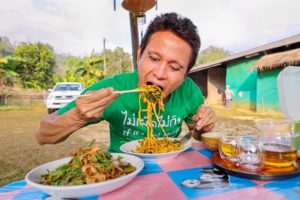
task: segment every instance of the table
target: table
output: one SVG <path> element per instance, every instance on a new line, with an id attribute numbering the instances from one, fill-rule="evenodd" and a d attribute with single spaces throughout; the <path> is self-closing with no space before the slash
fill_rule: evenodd
<path id="1" fill-rule="evenodd" d="M 80 198 L 84 200 L 119 200 L 123 199 L 130 200 L 150 199 L 161 200 L 165 199 L 176 200 L 192 199 L 199 200 L 233 200 L 237 199 L 242 200 L 264 200 L 268 199 L 277 200 L 300 200 L 300 177 L 296 177 L 291 179 L 279 181 L 262 181 L 250 180 L 233 176 L 229 176 L 229 180 L 230 184 L 228 188 L 218 189 L 199 189 L 188 187 L 184 187 L 181 183 L 185 180 L 199 180 L 201 175 L 203 175 L 202 169 L 213 167 L 211 160 L 212 153 L 203 146 L 201 142 L 195 142 L 191 148 L 181 154 L 173 160 L 162 163 L 146 163 L 144 168 L 136 178 L 122 188 L 98 197 Z M 51 199 L 44 193 L 27 185 L 25 180 L 14 182 L 0 188 L 0 200 L 8 200 L 10 199 L 17 200 Z"/>

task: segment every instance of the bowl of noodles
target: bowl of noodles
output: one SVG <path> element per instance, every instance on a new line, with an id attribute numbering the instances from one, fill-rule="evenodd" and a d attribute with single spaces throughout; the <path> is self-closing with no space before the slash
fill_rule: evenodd
<path id="1" fill-rule="evenodd" d="M 183 146 L 180 146 L 177 139 L 172 138 L 168 138 L 166 142 L 166 138 L 155 138 L 156 140 L 156 144 L 151 147 L 147 149 L 146 144 L 145 146 L 144 140 L 135 140 L 127 142 L 120 146 L 120 150 L 125 153 L 139 157 L 145 162 L 149 163 L 162 162 L 168 161 L 173 159 L 177 157 L 180 153 L 185 151 L 189 148 L 191 147 L 191 143 L 187 143 Z"/>
<path id="2" fill-rule="evenodd" d="M 144 164 L 143 160 L 135 156 L 121 153 L 109 153 L 102 150 L 98 147 L 89 147 L 80 148 L 72 157 L 65 158 L 47 163 L 39 166 L 27 173 L 25 179 L 28 184 L 52 196 L 59 198 L 78 198 L 96 196 L 110 192 L 119 188 L 130 182 L 143 168 Z"/>
<path id="3" fill-rule="evenodd" d="M 162 90 L 159 86 L 153 85 L 145 85 L 136 89 L 141 91 L 139 95 L 139 105 L 138 120 L 141 125 L 143 124 L 141 119 L 143 115 L 147 120 L 147 134 L 145 138 L 141 140 L 130 141 L 120 146 L 120 150 L 125 153 L 137 156 L 141 158 L 146 162 L 157 162 L 166 161 L 176 157 L 182 152 L 188 149 L 192 144 L 185 144 L 185 147 L 179 144 L 178 140 L 173 138 L 169 138 L 166 132 L 160 122 L 159 113 L 164 111 L 164 105 L 163 100 L 165 96 Z M 153 133 L 153 120 L 156 120 L 156 122 L 160 127 L 164 134 L 164 138 L 156 138 Z M 144 107 L 141 105 L 144 104 Z"/>

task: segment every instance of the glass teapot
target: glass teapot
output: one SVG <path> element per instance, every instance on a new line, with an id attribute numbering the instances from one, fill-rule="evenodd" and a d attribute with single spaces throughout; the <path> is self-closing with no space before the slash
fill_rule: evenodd
<path id="1" fill-rule="evenodd" d="M 259 131 L 259 140 L 263 150 L 264 158 L 264 164 L 275 167 L 287 167 L 292 165 L 297 159 L 297 151 L 293 141 L 293 136 L 291 130 L 291 121 L 283 119 L 265 119 L 256 121 L 256 127 Z"/>

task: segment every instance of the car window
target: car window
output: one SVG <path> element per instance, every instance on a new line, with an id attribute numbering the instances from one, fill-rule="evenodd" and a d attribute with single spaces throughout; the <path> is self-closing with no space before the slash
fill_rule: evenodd
<path id="1" fill-rule="evenodd" d="M 58 84 L 60 85 L 56 85 L 56 88 L 55 86 L 54 91 L 80 91 L 81 89 L 80 85 L 78 84 Z"/>
<path id="2" fill-rule="evenodd" d="M 69 90 L 74 91 L 80 91 L 80 86 L 77 84 L 71 84 L 73 85 L 69 85 L 70 90 L 69 88 Z"/>
<path id="3" fill-rule="evenodd" d="M 67 85 L 65 84 L 59 84 L 61 85 L 57 85 L 54 90 L 55 91 L 66 91 L 67 89 Z"/>

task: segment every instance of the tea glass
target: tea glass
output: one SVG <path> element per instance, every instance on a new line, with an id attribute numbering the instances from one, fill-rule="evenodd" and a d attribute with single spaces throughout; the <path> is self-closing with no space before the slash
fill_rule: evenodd
<path id="1" fill-rule="evenodd" d="M 257 171 L 262 169 L 264 165 L 264 156 L 262 146 L 258 140 L 258 136 L 242 136 L 239 141 L 238 146 L 238 161 L 237 165 L 243 169 L 247 170 L 248 171 Z"/>
<path id="2" fill-rule="evenodd" d="M 229 161 L 233 163 L 237 163 L 238 161 L 238 146 L 240 138 L 240 136 L 232 133 L 226 133 L 221 136 L 221 137 L 219 145 L 219 153 L 221 158 L 225 160 Z"/>

